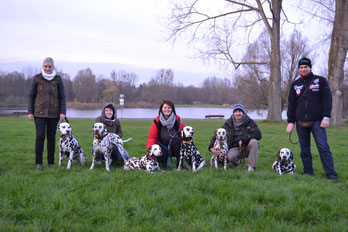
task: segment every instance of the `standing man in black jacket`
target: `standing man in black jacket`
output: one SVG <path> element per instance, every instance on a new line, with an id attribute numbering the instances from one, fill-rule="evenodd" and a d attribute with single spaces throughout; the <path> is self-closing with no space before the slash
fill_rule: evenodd
<path id="1" fill-rule="evenodd" d="M 331 115 L 332 105 L 332 97 L 328 81 L 323 77 L 314 75 L 311 70 L 312 67 L 310 59 L 305 57 L 300 60 L 298 64 L 300 76 L 291 84 L 288 99 L 288 109 L 287 113 L 288 119 L 288 125 L 286 130 L 289 134 L 293 129 L 295 121 L 296 123 L 296 128 L 301 148 L 301 157 L 304 168 L 304 174 L 313 175 L 312 156 L 310 146 L 310 133 L 312 132 L 321 159 L 322 165 L 328 179 L 337 179 L 337 174 L 334 169 L 333 157 L 327 142 L 327 138 L 326 129 L 329 125 L 329 120 Z"/>
<path id="2" fill-rule="evenodd" d="M 260 140 L 262 136 L 261 132 L 255 122 L 245 113 L 244 106 L 241 104 L 236 104 L 233 109 L 233 115 L 226 121 L 222 127 L 226 130 L 228 147 L 229 149 L 227 155 L 229 163 L 230 162 L 236 166 L 239 165 L 241 158 L 248 158 L 248 172 L 253 171 L 256 167 L 257 158 L 258 154 L 259 146 L 258 140 Z M 213 147 L 215 142 L 215 137 L 213 137 L 208 148 L 213 155 L 218 156 L 221 152 Z"/>

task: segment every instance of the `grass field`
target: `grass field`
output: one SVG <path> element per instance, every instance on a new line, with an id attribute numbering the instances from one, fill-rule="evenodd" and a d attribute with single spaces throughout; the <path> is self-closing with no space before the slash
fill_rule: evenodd
<path id="1" fill-rule="evenodd" d="M 77 119 L 70 119 L 74 134 L 87 154 L 87 162 L 85 166 L 72 166 L 71 170 L 66 170 L 66 162 L 61 166 L 47 168 L 47 156 L 44 152 L 44 168 L 40 170 L 35 168 L 35 157 L 34 152 L 35 132 L 34 123 L 24 118 L 0 118 L 0 231 L 348 231 L 348 138 L 348 126 L 327 128 L 329 143 L 334 156 L 335 168 L 339 177 L 338 181 L 330 181 L 326 179 L 315 144 L 312 148 L 315 177 L 302 175 L 302 165 L 299 146 L 290 144 L 284 123 L 257 122 L 263 134 L 256 171 L 251 173 L 240 167 L 225 171 L 221 169 L 217 170 L 205 167 L 196 174 L 186 170 L 178 171 L 170 169 L 164 172 L 149 174 L 142 171 L 124 171 L 121 166 L 113 165 L 109 174 L 103 166 L 96 166 L 94 170 L 88 170 L 92 160 L 91 147 L 93 136 L 91 131 L 93 120 Z M 144 156 L 147 136 L 152 120 L 121 120 L 125 138 L 134 137 L 125 147 L 131 156 Z M 184 120 L 185 124 L 195 128 L 195 144 L 208 162 L 210 155 L 207 148 L 214 130 L 223 124 L 223 120 Z M 297 169 L 294 175 L 279 176 L 270 168 L 280 147 L 289 147 L 293 152 Z M 54 159 L 58 162 L 58 148 Z M 298 140 L 295 132 L 293 140 Z"/>

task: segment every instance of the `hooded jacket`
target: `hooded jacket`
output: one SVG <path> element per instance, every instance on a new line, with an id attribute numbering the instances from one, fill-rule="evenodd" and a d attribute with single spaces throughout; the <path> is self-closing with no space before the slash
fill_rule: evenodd
<path id="1" fill-rule="evenodd" d="M 117 108 L 111 103 L 105 103 L 103 107 L 101 112 L 101 116 L 100 116 L 96 118 L 95 122 L 100 122 L 106 125 L 107 131 L 111 133 L 115 133 L 121 137 L 122 139 L 123 133 L 120 122 L 117 118 Z M 106 118 L 105 113 L 105 108 L 109 108 L 113 109 L 113 114 L 111 118 L 111 119 Z"/>

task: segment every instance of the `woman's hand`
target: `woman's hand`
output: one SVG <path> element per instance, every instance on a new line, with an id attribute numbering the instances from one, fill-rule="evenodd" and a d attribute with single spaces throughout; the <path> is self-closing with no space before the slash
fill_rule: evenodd
<path id="1" fill-rule="evenodd" d="M 32 114 L 28 114 L 28 118 L 31 120 L 35 119 L 34 118 L 34 115 Z"/>
<path id="2" fill-rule="evenodd" d="M 60 120 L 64 119 L 66 117 L 65 114 L 60 114 Z"/>
<path id="3" fill-rule="evenodd" d="M 215 156 L 216 156 L 216 157 L 220 155 L 221 151 L 216 149 L 217 148 L 212 147 L 210 150 L 211 153 Z"/>

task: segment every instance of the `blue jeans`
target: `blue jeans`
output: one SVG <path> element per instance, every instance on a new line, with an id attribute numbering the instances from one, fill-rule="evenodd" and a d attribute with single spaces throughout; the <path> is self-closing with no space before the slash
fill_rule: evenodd
<path id="1" fill-rule="evenodd" d="M 111 154 L 111 158 L 113 162 L 116 161 L 122 161 L 123 163 L 123 159 L 118 149 L 113 149 L 112 153 Z M 104 157 L 101 152 L 100 154 L 99 152 L 96 154 L 97 158 L 96 156 L 96 161 L 100 161 L 104 159 Z M 124 149 L 123 148 L 125 159 L 128 160 L 129 158 L 129 153 Z M 93 146 L 92 148 L 92 154 L 94 153 Z"/>
<path id="2" fill-rule="evenodd" d="M 319 153 L 323 168 L 327 176 L 338 176 L 334 169 L 334 163 L 332 154 L 329 146 L 327 142 L 327 138 L 326 129 L 320 127 L 321 121 L 314 121 L 311 127 L 307 128 L 303 128 L 296 122 L 296 127 L 301 149 L 301 157 L 303 164 L 305 174 L 313 174 L 312 157 L 311 150 L 310 148 L 311 144 L 310 133 L 312 132 L 317 148 Z"/>

